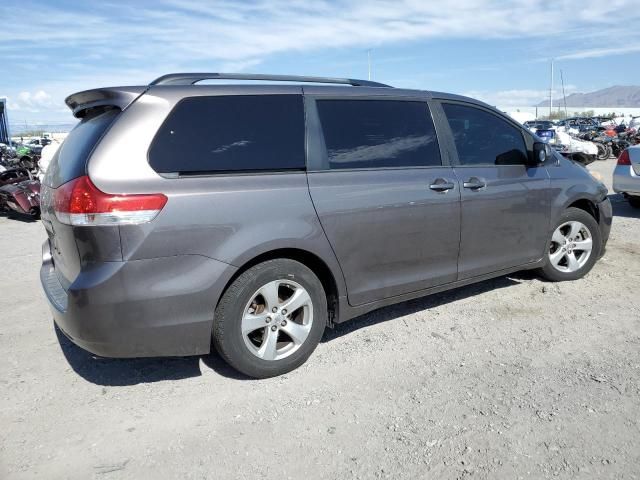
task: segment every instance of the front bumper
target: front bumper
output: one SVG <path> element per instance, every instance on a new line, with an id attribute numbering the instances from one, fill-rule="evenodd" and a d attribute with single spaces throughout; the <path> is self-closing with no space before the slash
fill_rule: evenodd
<path id="1" fill-rule="evenodd" d="M 604 254 L 605 248 L 609 238 L 612 224 L 612 219 L 613 215 L 611 202 L 608 197 L 598 204 L 599 219 L 599 223 L 600 231 L 602 239 L 602 254 Z"/>
<path id="2" fill-rule="evenodd" d="M 56 324 L 75 344 L 96 355 L 110 357 L 182 356 L 208 353 L 210 349 L 214 309 L 222 290 L 237 268 L 210 258 L 196 255 L 186 255 L 121 262 L 98 262 L 86 265 L 66 291 L 58 280 L 47 240 L 43 246 L 43 261 L 40 273 L 41 281 Z"/>

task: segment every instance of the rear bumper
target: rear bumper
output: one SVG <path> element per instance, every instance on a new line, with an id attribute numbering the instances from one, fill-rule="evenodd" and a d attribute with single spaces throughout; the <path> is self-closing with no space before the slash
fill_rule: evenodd
<path id="1" fill-rule="evenodd" d="M 614 170 L 613 177 L 613 190 L 618 193 L 626 193 L 634 195 L 640 195 L 640 176 L 637 175 L 633 167 L 629 165 L 617 165 Z"/>
<path id="2" fill-rule="evenodd" d="M 222 290 L 235 271 L 235 267 L 209 258 L 195 255 L 186 255 L 122 262 L 101 262 L 85 266 L 66 291 L 57 279 L 47 240 L 43 246 L 43 261 L 40 273 L 41 281 L 56 324 L 75 344 L 96 355 L 110 357 L 181 356 L 209 353 L 214 310 Z"/>

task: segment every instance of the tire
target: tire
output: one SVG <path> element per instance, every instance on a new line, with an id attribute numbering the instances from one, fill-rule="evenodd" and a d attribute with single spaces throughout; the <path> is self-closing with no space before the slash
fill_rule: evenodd
<path id="1" fill-rule="evenodd" d="M 607 159 L 613 156 L 613 150 L 611 145 L 607 144 L 606 146 L 607 152 Z"/>
<path id="2" fill-rule="evenodd" d="M 598 150 L 597 155 L 597 159 L 600 160 L 604 160 L 608 159 L 608 150 L 604 144 L 596 142 L 595 144 Z"/>
<path id="3" fill-rule="evenodd" d="M 554 225 L 552 232 L 545 251 L 545 265 L 538 270 L 539 275 L 548 280 L 554 282 L 575 280 L 581 278 L 589 272 L 599 257 L 602 246 L 602 239 L 598 223 L 590 214 L 583 210 L 575 208 L 568 208 Z M 577 225 L 581 225 L 585 229 L 580 229 Z M 589 253 L 586 257 L 581 256 Z M 567 243 L 563 243 L 566 239 Z"/>
<path id="4" fill-rule="evenodd" d="M 640 210 L 640 197 L 636 196 L 628 196 L 627 199 L 629 204 L 634 208 L 639 208 Z"/>
<path id="5" fill-rule="evenodd" d="M 215 348 L 228 364 L 245 375 L 255 378 L 267 378 L 283 374 L 295 369 L 304 363 L 314 351 L 320 341 L 327 323 L 327 299 L 321 282 L 311 270 L 300 262 L 288 259 L 274 259 L 256 265 L 241 274 L 227 289 L 216 308 L 212 335 Z M 284 310 L 287 305 L 293 305 L 294 311 Z"/>

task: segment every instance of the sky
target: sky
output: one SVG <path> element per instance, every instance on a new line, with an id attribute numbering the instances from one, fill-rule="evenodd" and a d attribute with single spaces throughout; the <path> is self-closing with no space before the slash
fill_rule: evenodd
<path id="1" fill-rule="evenodd" d="M 166 0 L 141 1 L 1 0 L 0 13 L 0 97 L 7 97 L 11 124 L 74 122 L 64 102 L 66 96 L 77 91 L 104 86 L 146 84 L 164 73 L 183 71 L 240 72 L 368 78 L 367 52 L 371 53 L 372 79 L 399 87 L 444 91 L 472 96 L 503 108 L 534 105 L 549 96 L 549 58 L 554 57 L 558 94 L 562 69 L 566 93 L 591 91 L 615 85 L 640 85 L 640 0 L 456 0 L 451 2 L 426 0 L 362 1 L 292 1 L 274 0 L 220 1 Z"/>

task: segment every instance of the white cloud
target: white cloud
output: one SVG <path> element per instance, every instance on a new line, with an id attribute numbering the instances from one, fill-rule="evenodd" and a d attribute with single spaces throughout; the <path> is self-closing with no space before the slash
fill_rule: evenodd
<path id="1" fill-rule="evenodd" d="M 35 113 L 43 111 L 47 111 L 53 109 L 59 109 L 60 105 L 56 103 L 50 94 L 43 90 L 38 90 L 33 92 L 27 91 L 22 91 L 18 93 L 16 97 L 6 97 L 9 110 L 21 111 Z"/>
<path id="2" fill-rule="evenodd" d="M 509 4 L 496 0 L 457 0 L 454 8 L 443 8 L 442 3 L 417 0 L 351 2 L 260 0 L 239 2 L 221 1 L 213 5 L 189 0 L 164 0 L 154 8 L 137 5 L 96 5 L 89 10 L 66 10 L 42 6 L 34 17 L 31 7 L 0 7 L 4 27 L 0 31 L 0 44 L 5 49 L 19 49 L 26 44 L 71 47 L 93 58 L 107 57 L 116 52 L 119 56 L 176 61 L 212 59 L 228 62 L 249 62 L 253 65 L 262 58 L 282 52 L 345 47 L 366 47 L 395 42 L 431 38 L 456 38 L 491 39 L 556 36 L 563 33 L 580 36 L 587 28 L 601 31 L 620 29 L 619 16 L 611 13 L 626 9 L 625 22 L 640 16 L 633 7 L 635 0 L 583 0 L 579 11 L 572 0 L 555 0 L 551 16 L 546 0 L 517 0 Z M 29 29 L 24 29 L 20 19 L 29 18 Z"/>
<path id="3" fill-rule="evenodd" d="M 464 95 L 481 100 L 491 105 L 504 108 L 509 107 L 517 107 L 534 106 L 549 98 L 549 90 L 525 89 L 509 89 L 511 90 L 489 91 L 469 91 L 462 94 Z M 564 87 L 566 95 L 577 92 L 575 85 L 568 85 Z M 554 101 L 562 92 L 554 88 Z"/>
<path id="4" fill-rule="evenodd" d="M 591 58 L 595 58 L 614 55 L 622 55 L 640 52 L 640 44 L 636 44 L 634 45 L 625 45 L 614 47 L 596 48 L 583 50 L 563 55 L 557 57 L 557 60 L 575 60 Z"/>
<path id="5" fill-rule="evenodd" d="M 574 0 L 513 0 L 458 0 L 450 6 L 427 0 L 409 0 L 353 2 L 348 0 L 257 0 L 202 2 L 194 0 L 159 0 L 154 4 L 100 2 L 58 5 L 54 2 L 1 4 L 0 12 L 4 24 L 0 30 L 0 58 L 20 58 L 25 51 L 48 56 L 35 62 L 29 56 L 18 66 L 23 73 L 33 67 L 26 84 L 9 91 L 13 106 L 25 112 L 64 110 L 63 98 L 72 91 L 106 84 L 143 83 L 169 71 L 209 65 L 208 70 L 245 71 L 276 55 L 294 52 L 311 52 L 329 49 L 360 48 L 364 49 L 429 39 L 462 39 L 466 40 L 535 38 L 549 43 L 562 38 L 564 44 L 580 45 L 583 51 L 566 53 L 554 49 L 554 55 L 564 60 L 640 51 L 640 30 L 625 31 L 624 47 L 603 47 L 605 39 L 620 39 L 621 19 L 629 26 L 640 23 L 640 9 L 636 8 L 638 0 L 582 0 L 578 9 Z M 499 92 L 477 92 L 490 103 L 525 104 L 537 103 L 547 96 L 543 90 L 506 90 Z M 402 79 L 402 84 L 419 87 L 425 84 L 413 85 L 411 79 Z M 44 78 L 41 74 L 44 63 L 51 74 Z M 460 61 L 461 72 L 467 72 L 466 65 Z M 48 98 L 37 94 L 43 87 Z M 22 98 L 21 89 L 30 91 Z M 24 28 L 24 19 L 28 19 L 28 28 Z"/>

